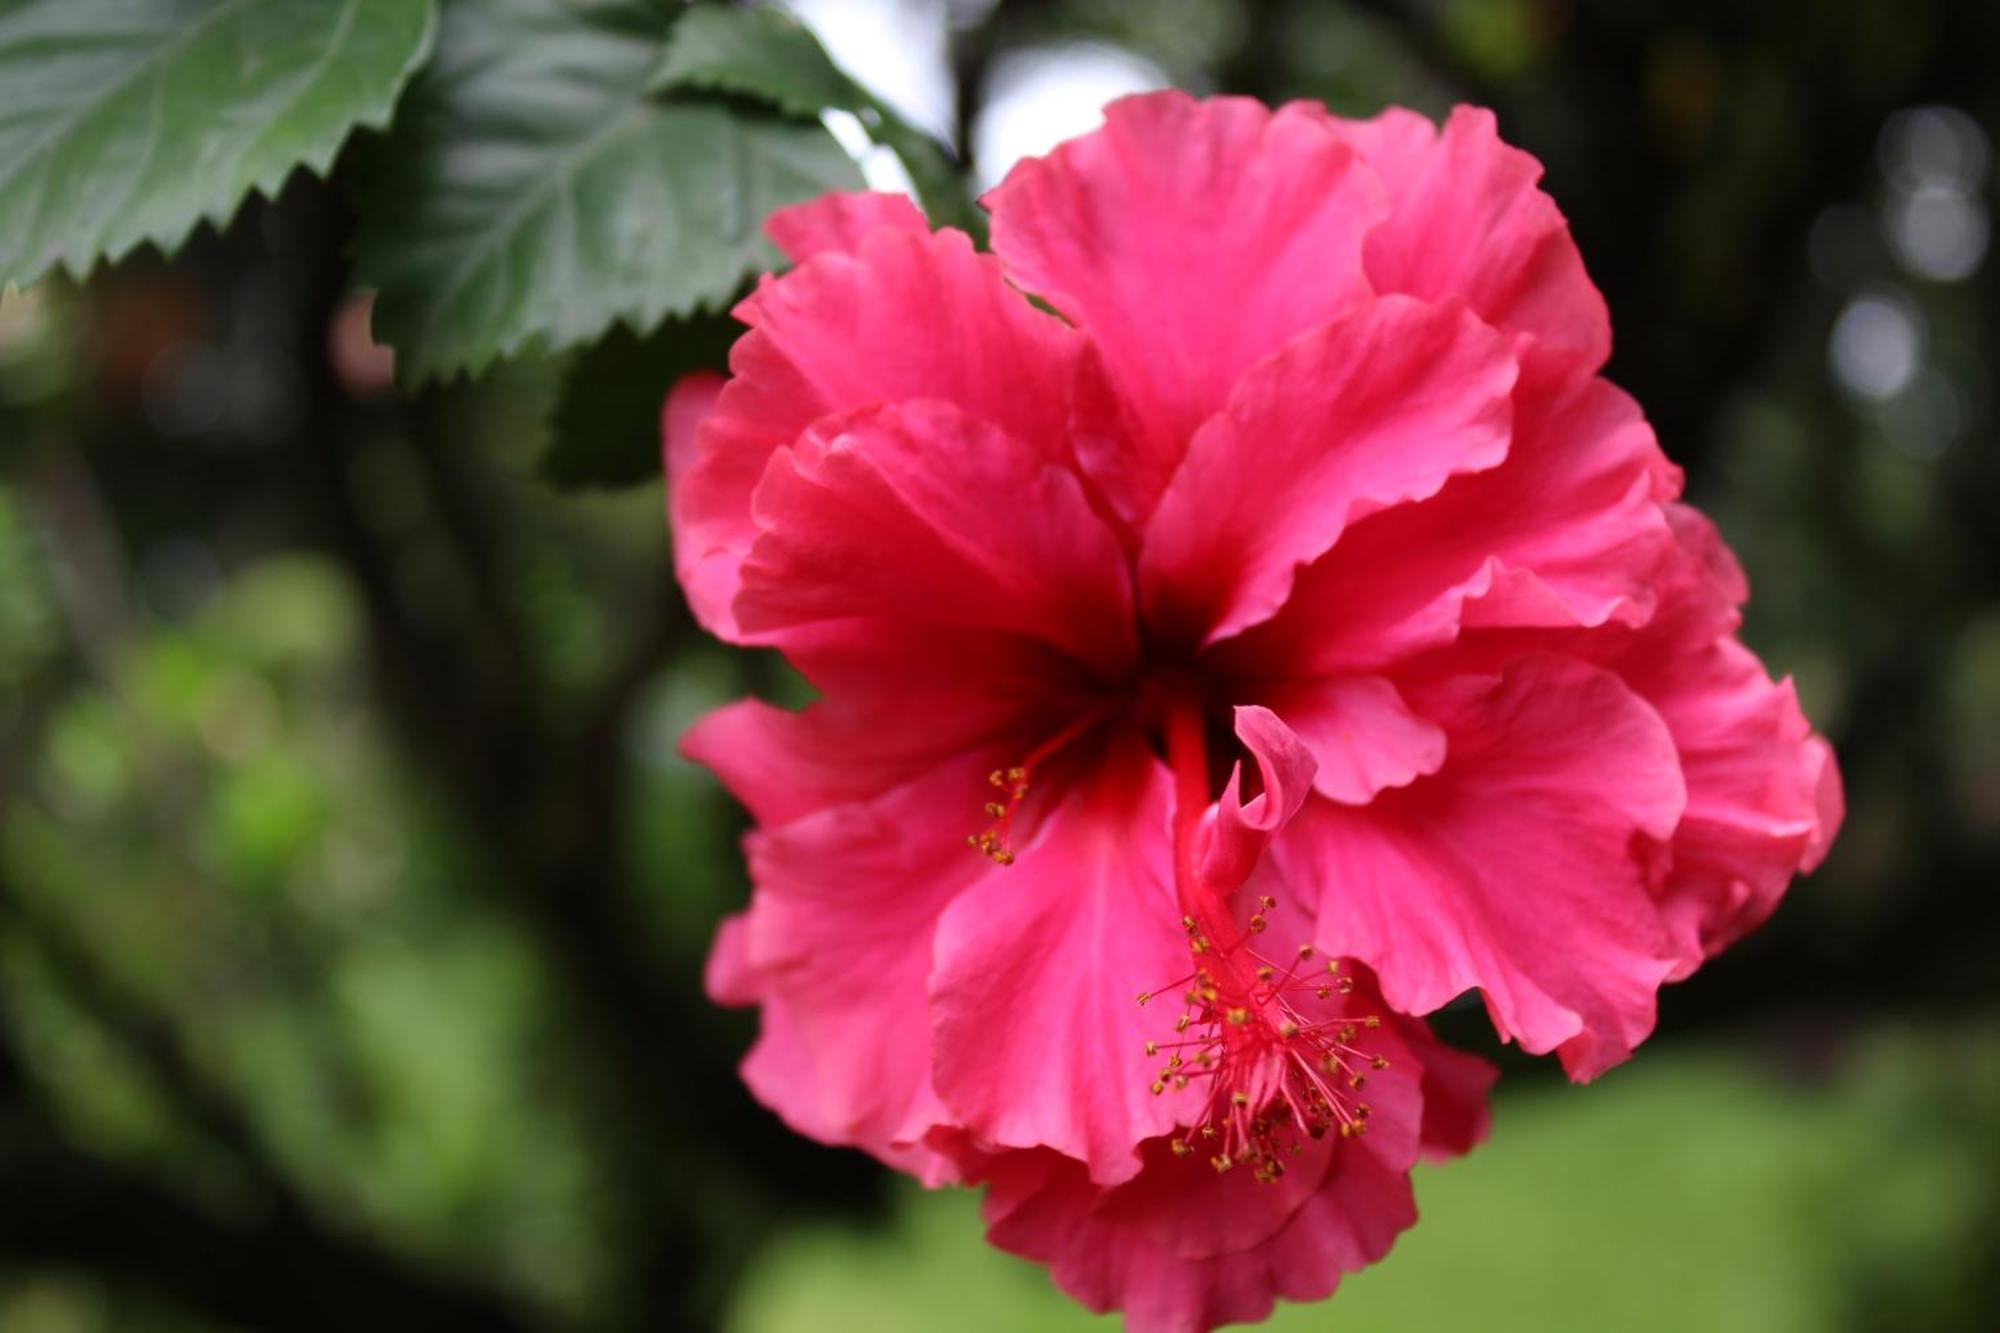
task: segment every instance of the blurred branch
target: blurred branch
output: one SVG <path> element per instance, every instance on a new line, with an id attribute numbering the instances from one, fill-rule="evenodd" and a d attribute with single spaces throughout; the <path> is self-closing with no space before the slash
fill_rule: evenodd
<path id="1" fill-rule="evenodd" d="M 974 164 L 972 138 L 994 64 L 1008 49 L 1025 44 L 1060 6 L 1048 0 L 999 0 L 981 21 L 951 33 L 949 58 L 954 82 L 953 137 L 957 158 L 969 171 Z"/>
<path id="2" fill-rule="evenodd" d="M 146 1176 L 71 1148 L 38 1126 L 0 1117 L 0 1193 L 9 1203 L 0 1213 L 0 1266 L 24 1263 L 75 1268 L 148 1286 L 209 1317 L 255 1328 L 348 1333 L 356 1329 L 480 1330 L 498 1333 L 527 1327 L 495 1297 L 409 1268 L 388 1253 L 316 1228 L 299 1217 L 268 1225 L 244 1224 L 192 1204 Z"/>
<path id="3" fill-rule="evenodd" d="M 8 884 L 0 880 L 0 919 L 50 968 L 66 993 L 102 1030 L 147 1068 L 158 1090 L 174 1103 L 175 1110 L 231 1156 L 250 1178 L 264 1206 L 281 1216 L 302 1216 L 307 1208 L 280 1167 L 269 1155 L 258 1132 L 234 1101 L 211 1081 L 189 1055 L 174 1024 L 152 1012 L 145 1002 L 128 991 L 59 925 L 47 919 Z"/>
<path id="4" fill-rule="evenodd" d="M 390 1252 L 324 1227 L 299 1205 L 272 1169 L 257 1172 L 272 1191 L 254 1216 L 233 1216 L 194 1202 L 146 1173 L 85 1153 L 61 1141 L 33 1096 L 25 1065 L 4 1025 L 0 1025 L 0 1200 L 0 1270 L 24 1264 L 73 1268 L 150 1287 L 211 1318 L 259 1328 L 333 1333 L 362 1328 L 414 1327 L 504 1333 L 529 1327 L 494 1294 L 416 1270 Z M 171 1039 L 143 1029 L 138 1009 L 89 990 L 104 979 L 93 974 L 86 981 L 84 999 L 112 1009 L 115 1024 L 212 1130 L 261 1160 L 254 1138 L 228 1105 L 212 1099 Z M 88 964 L 58 943 L 49 957 L 66 971 Z M 0 910 L 19 900 L 0 883 Z M 15 909 L 4 913 L 10 924 L 23 924 Z"/>
<path id="5" fill-rule="evenodd" d="M 196 861 L 185 834 L 190 827 L 187 778 L 142 711 L 132 705 L 124 685 L 123 658 L 138 634 L 138 617 L 125 576 L 126 560 L 113 519 L 88 469 L 73 448 L 53 447 L 44 466 L 26 481 L 24 492 L 41 517 L 51 545 L 56 598 L 72 640 L 88 670 L 122 710 L 134 736 L 141 792 L 161 843 L 189 867 Z"/>
<path id="6" fill-rule="evenodd" d="M 1508 90 L 1474 69 L 1453 49 L 1446 36 L 1428 14 L 1417 12 L 1424 7 L 1409 0 L 1342 0 L 1349 9 L 1372 18 L 1395 32 L 1410 54 L 1473 101 L 1488 103 L 1504 100 Z M 1268 13 L 1279 7 L 1270 0 L 1253 0 L 1253 8 Z"/>
<path id="7" fill-rule="evenodd" d="M 1218 87 L 1225 92 L 1250 92 L 1273 104 L 1285 94 L 1285 53 L 1283 45 L 1284 21 L 1289 7 L 1281 0 L 1243 0 L 1239 7 L 1242 25 L 1241 38 L 1235 49 L 1221 64 L 1217 71 Z"/>
<path id="8" fill-rule="evenodd" d="M 125 574 L 127 564 L 111 514 L 89 470 L 74 449 L 58 448 L 26 488 L 54 547 L 58 599 L 72 639 L 91 675 L 123 712 L 139 750 L 138 784 L 154 839 L 182 876 L 204 883 L 211 873 L 188 834 L 196 826 L 191 799 L 197 778 L 160 737 L 145 712 L 127 696 L 124 661 L 139 633 L 139 622 Z M 264 1206 L 281 1216 L 302 1216 L 307 1208 L 280 1164 L 271 1159 L 255 1126 L 230 1093 L 214 1083 L 190 1056 L 176 1023 L 130 989 L 66 927 L 0 879 L 0 916 L 51 970 L 66 993 L 108 1035 L 148 1070 L 158 1091 L 173 1103 L 175 1113 L 229 1155 L 252 1183 Z"/>
<path id="9" fill-rule="evenodd" d="M 412 409 L 416 427 L 412 439 L 445 528 L 468 575 L 474 594 L 474 609 L 480 621 L 477 649 L 483 676 L 497 695 L 523 707 L 537 704 L 538 695 L 524 629 L 507 589 L 507 554 L 500 526 L 495 522 L 490 498 L 483 494 L 445 433 L 443 396 L 435 392 L 419 396 Z"/>

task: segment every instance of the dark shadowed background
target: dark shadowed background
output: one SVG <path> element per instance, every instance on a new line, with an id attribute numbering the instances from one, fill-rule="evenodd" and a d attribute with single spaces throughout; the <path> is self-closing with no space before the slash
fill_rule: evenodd
<path id="1" fill-rule="evenodd" d="M 692 627 L 671 580 L 659 486 L 557 486 L 543 460 L 559 365 L 521 357 L 474 383 L 395 392 L 354 292 L 345 158 L 329 183 L 302 176 L 168 261 L 145 250 L 80 284 L 50 279 L 0 301 L 0 1331 L 240 1329 L 725 1329 L 740 1333 L 1084 1327 L 1039 1271 L 983 1247 L 971 1197 L 926 1196 L 857 1155 L 800 1141 L 749 1100 L 732 1073 L 755 1022 L 708 1006 L 698 980 L 709 931 L 745 897 L 737 810 L 673 748 L 698 712 L 746 690 L 799 697 L 778 662 L 717 647 Z M 1993 1330 L 2000 1322 L 2000 262 L 1989 251 L 2000 123 L 2000 7 L 1987 0 L 1360 0 L 1339 2 L 822 0 L 797 6 L 849 69 L 992 180 L 1013 156 L 1085 127 L 1106 96 L 1157 85 L 1323 100 L 1342 113 L 1487 103 L 1509 139 L 1537 154 L 1614 314 L 1612 377 L 1634 392 L 1745 562 L 1755 590 L 1745 633 L 1839 748 L 1852 813 L 1831 859 L 1752 940 L 1663 997 L 1660 1032 L 1631 1065 L 1580 1091 L 1537 1064 L 1508 1058 L 1492 1142 L 1466 1161 L 1419 1175 L 1424 1223 L 1328 1307 L 1281 1311 L 1280 1329 Z M 632 347 L 616 390 L 658 402 L 662 364 Z M 1478 1047 L 1483 1024 L 1446 1016 L 1446 1032 Z"/>

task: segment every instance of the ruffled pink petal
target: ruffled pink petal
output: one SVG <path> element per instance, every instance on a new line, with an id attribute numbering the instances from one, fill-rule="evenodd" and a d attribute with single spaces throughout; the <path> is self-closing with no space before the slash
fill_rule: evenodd
<path id="1" fill-rule="evenodd" d="M 698 432 L 694 458 L 679 475 L 670 500 L 678 575 L 698 620 L 723 638 L 740 638 L 731 610 L 742 562 L 755 535 L 749 501 L 773 451 L 796 440 L 814 422 L 830 414 L 916 398 L 948 400 L 1050 458 L 1070 457 L 1077 382 L 1087 369 L 1083 337 L 1035 308 L 1007 282 L 996 259 L 975 252 L 960 232 L 924 234 L 878 226 L 861 236 L 853 253 L 825 249 L 791 273 L 766 280 L 735 312 L 752 327 L 731 352 L 732 377 Z"/>
<path id="2" fill-rule="evenodd" d="M 774 454 L 752 502 L 760 532 L 744 562 L 734 616 L 741 632 L 783 647 L 798 630 L 817 635 L 845 622 L 858 642 L 870 639 L 878 622 L 921 622 L 940 627 L 1003 631 L 1044 641 L 1114 678 L 1129 670 L 1137 652 L 1128 578 L 1119 541 L 1092 511 L 1077 476 L 1004 431 L 941 401 L 916 401 L 823 422 L 791 448 Z"/>
<path id="3" fill-rule="evenodd" d="M 1167 1140 L 1153 1140 L 1142 1146 L 1143 1169 L 1129 1181 L 1100 1192 L 1092 1210 L 1105 1225 L 1131 1229 L 1183 1259 L 1211 1259 L 1253 1249 L 1277 1235 L 1305 1203 L 1322 1188 L 1343 1141 L 1332 1136 L 1303 1144 L 1301 1153 L 1287 1160 L 1285 1175 L 1270 1183 L 1257 1180 L 1248 1169 L 1218 1173 L 1202 1156 L 1175 1157 Z"/>
<path id="4" fill-rule="evenodd" d="M 1413 671 L 1493 672 L 1523 653 L 1553 650 L 1615 671 L 1663 719 L 1674 741 L 1688 794 L 1687 808 L 1668 846 L 1652 849 L 1654 892 L 1680 957 L 1672 977 L 1679 978 L 1769 917 L 1795 874 L 1817 866 L 1840 823 L 1843 809 L 1838 770 L 1824 741 L 1812 734 L 1788 682 L 1774 682 L 1755 657 L 1734 639 L 1747 586 L 1740 568 L 1709 521 L 1684 505 L 1666 506 L 1675 544 L 1655 581 L 1656 610 L 1643 624 L 1560 630 L 1467 630 L 1450 649 L 1434 654 Z"/>
<path id="5" fill-rule="evenodd" d="M 1520 657 L 1497 678 L 1470 678 L 1430 687 L 1414 703 L 1448 732 L 1451 759 L 1437 775 L 1382 794 L 1364 809 L 1313 801 L 1271 850 L 1274 866 L 1296 894 L 1318 900 L 1316 938 L 1329 954 L 1359 958 L 1376 969 L 1387 1004 L 1400 1012 L 1424 1015 L 1477 986 L 1501 1035 L 1538 1054 L 1557 1048 L 1573 1077 L 1587 1079 L 1624 1059 L 1653 1026 L 1657 988 L 1673 969 L 1673 950 L 1634 853 L 1634 840 L 1670 838 L 1686 802 L 1678 761 L 1667 727 L 1615 675 L 1572 659 Z"/>
<path id="6" fill-rule="evenodd" d="M 1794 875 L 1814 866 L 1841 819 L 1838 774 L 1825 743 L 1812 736 L 1789 681 L 1773 683 L 1751 652 L 1731 640 L 1715 645 L 1680 683 L 1652 700 L 1675 735 L 1689 790 L 1689 809 L 1672 842 L 1672 867 L 1662 894 L 1663 909 L 1694 960 L 1715 955 L 1770 917 Z"/>
<path id="7" fill-rule="evenodd" d="M 1808 842 L 1799 867 L 1802 872 L 1811 873 L 1824 861 L 1844 820 L 1846 810 L 1844 784 L 1832 746 L 1823 738 L 1815 736 L 1806 745 L 1809 753 L 1808 771 L 1812 773 L 1815 809 L 1818 817 L 1818 826 Z"/>
<path id="8" fill-rule="evenodd" d="M 1505 462 L 1487 471 L 1454 477 L 1432 499 L 1391 509 L 1354 524 L 1326 556 L 1301 573 L 1279 617 L 1218 648 L 1225 669 L 1270 674 L 1278 663 L 1296 675 L 1318 676 L 1347 671 L 1374 671 L 1454 641 L 1467 625 L 1587 626 L 1643 622 L 1653 611 L 1656 583 L 1676 544 L 1661 502 L 1679 489 L 1679 475 L 1663 457 L 1638 407 L 1629 397 L 1603 380 L 1559 381 L 1546 366 L 1530 370 L 1516 389 L 1513 441 Z"/>
<path id="9" fill-rule="evenodd" d="M 1091 336 L 1137 422 L 1136 436 L 1122 456 L 1086 456 L 1085 462 L 1124 518 L 1139 528 L 1199 422 L 1219 409 L 1246 368 L 1368 292 L 1360 261 L 1364 234 L 1382 217 L 1381 188 L 1329 131 L 1321 115 L 1296 106 L 1275 113 L 1247 98 L 1193 99 L 1176 91 L 1115 101 L 1101 129 L 1017 166 L 985 200 L 993 213 L 992 244 L 1018 282 L 1048 300 Z"/>
<path id="10" fill-rule="evenodd" d="M 1672 839 L 1670 870 L 1660 890 L 1663 910 L 1684 948 L 1686 972 L 1768 918 L 1795 874 L 1818 865 L 1844 814 L 1838 771 L 1826 743 L 1813 735 L 1789 681 L 1773 682 L 1757 658 L 1732 637 L 1745 587 L 1741 572 L 1707 519 L 1682 506 L 1671 511 L 1681 542 L 1679 561 L 1664 586 L 1660 611 L 1646 626 L 1587 645 L 1585 651 L 1617 672 L 1662 715 L 1677 747 L 1688 790 L 1688 808 Z"/>
<path id="11" fill-rule="evenodd" d="M 1286 600 L 1298 569 L 1332 548 L 1348 524 L 1382 508 L 1432 496 L 1455 474 L 1493 468 L 1507 453 L 1516 367 L 1503 339 L 1467 311 L 1394 297 L 1357 306 L 1253 368 L 1231 394 L 1227 408 L 1197 433 L 1146 531 L 1139 569 L 1147 621 L 1175 641 L 1220 639 L 1271 616 Z"/>
<path id="12" fill-rule="evenodd" d="M 1319 1148 L 1329 1160 L 1319 1183 L 1272 1234 L 1237 1250 L 1192 1258 L 1161 1237 L 1158 1226 L 1141 1225 L 1076 1163 L 1048 1152 L 1003 1154 L 986 1167 L 988 1239 L 1000 1248 L 1046 1263 L 1059 1287 L 1093 1311 L 1122 1310 L 1131 1333 L 1204 1333 L 1223 1324 L 1260 1321 L 1271 1313 L 1277 1298 L 1308 1302 L 1330 1296 L 1343 1276 L 1379 1260 L 1417 1217 L 1406 1170 L 1386 1165 L 1359 1140 Z M 1200 1216 L 1215 1183 L 1239 1189 L 1244 1173 L 1204 1183 L 1200 1161 L 1176 1159 L 1156 1144 L 1149 1146 L 1147 1170 L 1176 1174 L 1163 1189 L 1143 1175 L 1122 1189 L 1153 1192 L 1162 1206 Z M 1247 1219 L 1267 1215 L 1271 1206 L 1251 1197 Z"/>
<path id="13" fill-rule="evenodd" d="M 748 912 L 728 916 L 719 927 L 704 970 L 704 989 L 717 1004 L 742 1008 L 757 1003 L 762 994 L 762 987 L 748 958 Z"/>
<path id="14" fill-rule="evenodd" d="M 827 1116 L 815 1094 L 810 1073 L 815 1067 L 814 1034 L 823 1027 L 806 1017 L 809 1011 L 792 1004 L 781 995 L 760 997 L 759 1037 L 738 1068 L 745 1084 L 760 1101 L 774 1110 L 791 1130 L 821 1142 L 854 1147 L 870 1154 L 889 1168 L 907 1173 L 929 1188 L 961 1182 L 958 1160 L 921 1140 L 907 1142 L 869 1134 L 857 1136 L 844 1121 Z"/>
<path id="15" fill-rule="evenodd" d="M 1187 971 L 1187 947 L 1172 886 L 1169 777 L 1134 733 L 1115 738 L 1091 775 L 1049 813 L 1034 844 L 1018 850 L 1018 862 L 953 903 L 939 924 L 930 992 L 937 1089 L 956 1121 L 987 1147 L 1049 1147 L 1087 1164 L 1090 1177 L 1107 1183 L 1127 1179 L 1139 1170 L 1136 1144 L 1173 1128 L 1174 1104 L 1149 1092 L 1155 1074 L 1144 1043 L 1159 1034 L 1157 1012 L 1136 1004 L 1138 992 Z"/>
<path id="16" fill-rule="evenodd" d="M 1261 706 L 1251 705 L 1235 708 L 1235 732 L 1257 764 L 1262 791 L 1246 803 L 1241 799 L 1242 765 L 1234 766 L 1221 797 L 1204 824 L 1206 843 L 1201 864 L 1202 879 L 1213 892 L 1228 894 L 1247 879 L 1269 842 L 1299 810 L 1313 789 L 1316 764 L 1311 750 L 1278 715 Z"/>
<path id="17" fill-rule="evenodd" d="M 775 829 L 757 830 L 746 840 L 755 892 L 750 909 L 720 935 L 708 980 L 718 998 L 734 1001 L 753 995 L 763 1006 L 763 1030 L 742 1071 L 754 1093 L 796 1129 L 824 1142 L 860 1147 L 884 1158 L 922 1142 L 930 1127 L 953 1122 L 933 1092 L 925 986 L 938 919 L 951 902 L 998 869 L 965 846 L 965 829 L 984 798 L 992 757 L 975 753 L 871 801 L 830 808 Z"/>
<path id="18" fill-rule="evenodd" d="M 831 192 L 815 199 L 778 209 L 765 218 L 764 229 L 773 242 L 797 264 L 826 252 L 852 253 L 860 249 L 863 237 L 879 227 L 923 234 L 930 229 L 924 217 L 907 196 L 883 191 Z"/>
<path id="19" fill-rule="evenodd" d="M 670 492 L 692 464 L 696 455 L 698 428 L 711 414 L 725 382 L 722 376 L 709 371 L 696 371 L 681 377 L 670 389 L 662 405 L 661 424 L 663 447 L 663 466 Z"/>
<path id="20" fill-rule="evenodd" d="M 1342 676 L 1311 680 L 1294 680 L 1267 687 L 1267 700 L 1310 749 L 1317 764 L 1313 787 L 1320 795 L 1344 804 L 1364 805 L 1386 788 L 1405 786 L 1422 776 L 1437 772 L 1446 759 L 1447 739 L 1443 729 L 1412 711 L 1392 682 L 1378 676 Z"/>
<path id="21" fill-rule="evenodd" d="M 1534 338 L 1537 352 L 1562 360 L 1572 369 L 1586 374 L 1605 363 L 1612 343 L 1606 303 L 1589 278 L 1559 208 L 1537 185 L 1543 170 L 1535 157 L 1500 141 L 1494 114 L 1482 108 L 1456 107 L 1440 133 L 1426 117 L 1397 107 L 1369 121 L 1329 120 L 1341 137 L 1356 148 L 1388 188 L 1391 204 L 1387 220 L 1370 232 L 1364 253 L 1367 273 L 1378 292 L 1403 292 L 1432 301 L 1459 296 L 1492 325 Z"/>
<path id="22" fill-rule="evenodd" d="M 1747 575 L 1711 520 L 1686 504 L 1668 505 L 1666 515 L 1675 537 L 1675 567 L 1662 579 L 1685 583 L 1688 589 L 1703 591 L 1703 596 L 1678 599 L 1676 613 L 1688 620 L 1687 634 L 1732 632 L 1741 624 L 1740 608 L 1750 596 Z"/>
<path id="23" fill-rule="evenodd" d="M 1044 1150 L 1001 1154 L 993 1159 L 982 1178 L 990 1183 L 982 1210 L 988 1223 L 987 1239 L 999 1248 L 1047 1265 L 1058 1288 L 1095 1313 L 1123 1310 L 1127 1333 L 1203 1333 L 1224 1323 L 1257 1321 L 1268 1315 L 1274 1303 L 1268 1269 L 1259 1256 L 1202 1261 L 1185 1259 L 1136 1228 L 1104 1223 L 1094 1212 L 1102 1194 L 1079 1163 Z"/>
<path id="24" fill-rule="evenodd" d="M 869 718 L 843 703 L 817 703 L 797 712 L 745 698 L 705 714 L 684 736 L 680 749 L 686 757 L 711 769 L 760 824 L 773 827 L 829 807 L 859 801 L 910 779 L 981 741 L 991 744 L 996 737 L 962 734 L 963 718 L 946 713 L 944 721 L 958 724 L 937 729 L 871 727 Z M 1003 731 L 1014 719 L 1002 717 L 994 730 Z"/>
<path id="25" fill-rule="evenodd" d="M 1487 1097 L 1500 1072 L 1491 1062 L 1437 1042 L 1423 1020 L 1392 1014 L 1390 1019 L 1405 1043 L 1418 1052 L 1423 1068 L 1422 1084 L 1423 1114 L 1421 1126 L 1421 1148 L 1423 1159 L 1435 1162 L 1461 1156 L 1485 1140 L 1490 1129 L 1491 1113 Z"/>
<path id="26" fill-rule="evenodd" d="M 832 805 L 862 800 L 914 780 L 952 757 L 976 750 L 1006 755 L 1010 766 L 1087 707 L 1097 688 L 1080 666 L 1044 642 L 1016 634 L 960 628 L 945 634 L 927 622 L 877 619 L 860 635 L 852 622 L 835 622 L 820 633 L 788 636 L 787 658 L 824 696 L 797 713 L 748 698 L 715 710 L 698 720 L 681 741 L 685 756 L 711 769 L 760 822 L 771 826 Z"/>

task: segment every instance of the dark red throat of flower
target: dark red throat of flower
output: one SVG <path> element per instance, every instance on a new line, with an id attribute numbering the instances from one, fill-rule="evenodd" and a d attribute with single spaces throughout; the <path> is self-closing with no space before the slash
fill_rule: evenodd
<path id="1" fill-rule="evenodd" d="M 1014 821 L 1029 791 L 1035 768 L 1053 757 L 1102 719 L 1102 709 L 1083 714 L 1035 747 L 1018 765 L 992 771 L 987 779 L 995 791 L 995 798 L 986 803 L 984 812 L 993 820 L 986 829 L 967 838 L 967 844 L 1002 867 L 1012 865 L 1015 859 L 1011 838 Z"/>
<path id="2" fill-rule="evenodd" d="M 1207 1098 L 1189 1129 L 1171 1143 L 1177 1156 L 1204 1156 L 1218 1172 L 1245 1166 L 1261 1181 L 1273 1182 L 1285 1173 L 1287 1159 L 1330 1133 L 1349 1138 L 1365 1133 L 1371 1108 L 1360 1097 L 1369 1071 L 1388 1068 L 1387 1058 L 1356 1046 L 1362 1032 L 1381 1028 L 1380 1016 L 1347 1014 L 1315 1021 L 1300 1006 L 1352 993 L 1355 984 L 1334 959 L 1320 962 L 1312 945 L 1303 945 L 1282 966 L 1252 947 L 1278 903 L 1266 895 L 1241 925 L 1233 899 L 1240 885 L 1210 883 L 1202 873 L 1198 836 L 1211 796 L 1203 713 L 1195 692 L 1168 693 L 1151 711 L 1161 723 L 1175 788 L 1173 851 L 1176 893 L 1193 963 L 1189 974 L 1138 996 L 1141 1006 L 1167 991 L 1186 987 L 1171 1037 L 1145 1043 L 1148 1056 L 1167 1055 L 1150 1086 L 1155 1096 L 1201 1089 Z M 1018 765 L 993 771 L 989 779 L 996 795 L 985 807 L 993 822 L 967 843 L 1003 867 L 1015 861 L 1009 835 L 1037 767 L 1098 719 L 1083 717 L 1041 744 Z"/>

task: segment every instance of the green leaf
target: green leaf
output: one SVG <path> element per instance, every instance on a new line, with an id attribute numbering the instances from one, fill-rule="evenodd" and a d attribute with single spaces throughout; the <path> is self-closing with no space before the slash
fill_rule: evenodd
<path id="1" fill-rule="evenodd" d="M 935 224 L 960 226 L 983 240 L 985 220 L 967 195 L 961 171 L 944 146 L 897 115 L 892 109 L 836 67 L 813 34 L 789 16 L 765 6 L 744 9 L 716 6 L 691 9 L 678 23 L 653 85 L 656 90 L 707 90 L 756 99 L 790 114 L 812 116 L 830 108 L 855 113 L 873 140 L 895 152 L 909 174 L 925 210 Z"/>
<path id="2" fill-rule="evenodd" d="M 735 319 L 718 312 L 669 321 L 644 338 L 621 326 L 577 356 L 565 373 L 551 420 L 552 443 L 541 464 L 545 479 L 563 488 L 626 486 L 659 476 L 661 461 L 660 408 L 669 389 L 682 375 L 699 369 L 726 369 L 729 348 L 744 329 Z"/>
<path id="3" fill-rule="evenodd" d="M 58 265 L 83 278 L 100 255 L 115 260 L 146 240 L 171 250 L 203 219 L 222 225 L 251 190 L 271 194 L 299 164 L 323 174 L 353 128 L 386 125 L 398 95 L 426 53 L 436 21 L 433 0 L 0 0 L 0 279 L 26 285 Z"/>
<path id="4" fill-rule="evenodd" d="M 857 111 L 868 101 L 868 95 L 834 65 L 814 36 L 792 17 L 770 8 L 736 9 L 717 6 L 691 9 L 676 25 L 666 55 L 653 80 L 658 90 L 698 89 L 736 94 L 765 101 L 795 116 L 812 117 L 829 108 Z"/>
<path id="5" fill-rule="evenodd" d="M 377 289 L 375 335 L 397 349 L 399 374 L 409 383 L 479 369 L 529 347 L 557 351 L 597 338 L 616 321 L 647 330 L 666 317 L 719 307 L 751 273 L 774 266 L 780 257 L 761 235 L 762 219 L 775 207 L 859 184 L 858 171 L 823 128 L 734 103 L 649 97 L 672 19 L 643 0 L 460 0 L 447 5 L 435 61 L 413 87 L 390 139 L 368 155 L 360 195 L 357 281 Z"/>

